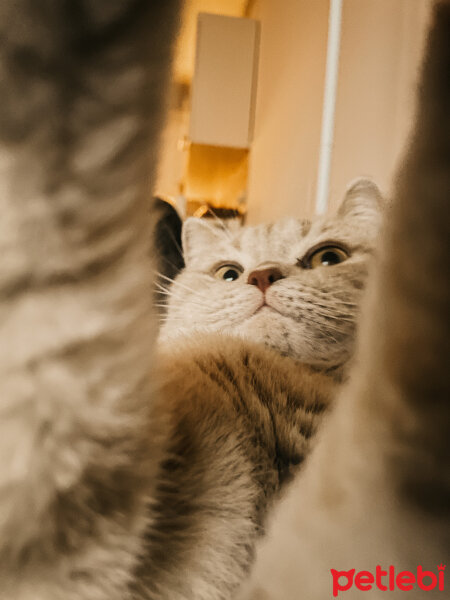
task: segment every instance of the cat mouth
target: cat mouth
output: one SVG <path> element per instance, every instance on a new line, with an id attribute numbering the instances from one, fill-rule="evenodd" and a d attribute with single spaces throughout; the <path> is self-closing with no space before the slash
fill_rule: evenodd
<path id="1" fill-rule="evenodd" d="M 256 315 L 264 311 L 272 311 L 281 314 L 279 311 L 270 305 L 265 301 L 254 311 L 254 312 L 252 316 Z"/>

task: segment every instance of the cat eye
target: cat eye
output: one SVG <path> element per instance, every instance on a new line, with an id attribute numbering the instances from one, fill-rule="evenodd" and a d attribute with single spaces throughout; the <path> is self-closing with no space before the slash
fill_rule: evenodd
<path id="1" fill-rule="evenodd" d="M 218 267 L 214 273 L 215 278 L 229 282 L 237 280 L 242 274 L 243 270 L 240 266 L 233 264 L 225 264 Z"/>
<path id="2" fill-rule="evenodd" d="M 306 269 L 312 269 L 323 266 L 333 266 L 343 262 L 349 257 L 349 252 L 341 245 L 337 245 L 333 244 L 322 245 L 315 247 L 308 251 L 304 258 L 299 261 L 300 266 Z"/>

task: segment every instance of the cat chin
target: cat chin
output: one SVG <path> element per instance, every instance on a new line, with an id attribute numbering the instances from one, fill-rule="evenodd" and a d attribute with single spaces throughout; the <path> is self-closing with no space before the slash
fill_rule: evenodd
<path id="1" fill-rule="evenodd" d="M 254 343 L 261 343 L 271 348 L 284 356 L 288 356 L 298 361 L 309 365 L 315 369 L 322 371 L 327 371 L 331 369 L 340 369 L 348 360 L 351 354 L 351 343 L 346 344 L 342 343 L 339 347 L 339 352 L 333 351 L 335 347 L 331 346 L 328 339 L 322 340 L 312 337 L 310 332 L 298 321 L 275 310 L 270 307 L 264 306 L 243 322 L 227 330 L 231 335 L 246 339 Z"/>
<path id="2" fill-rule="evenodd" d="M 326 371 L 346 363 L 351 353 L 350 337 L 348 343 L 341 342 L 338 347 L 329 343 L 328 337 L 318 338 L 301 322 L 292 317 L 282 314 L 270 306 L 262 306 L 250 315 L 235 323 L 226 325 L 215 323 L 194 325 L 189 322 L 187 326 L 163 327 L 159 335 L 159 343 L 161 347 L 172 344 L 179 344 L 181 340 L 197 339 L 202 336 L 216 333 L 228 335 L 263 345 L 272 349 L 283 356 L 288 356 L 300 362 L 307 364 L 320 371 Z"/>
<path id="3" fill-rule="evenodd" d="M 253 337 L 263 335 L 264 337 L 271 336 L 279 332 L 288 328 L 292 328 L 293 320 L 274 309 L 266 305 L 261 307 L 249 317 L 244 320 L 244 322 L 235 327 L 238 330 L 242 330 L 247 332 Z"/>
<path id="4" fill-rule="evenodd" d="M 250 317 L 240 324 L 236 326 L 230 331 L 232 334 L 257 343 L 261 343 L 271 348 L 284 355 L 290 356 L 294 358 L 298 358 L 295 350 L 292 345 L 291 336 L 288 334 L 293 330 L 294 323 L 292 319 L 281 314 L 267 305 L 259 309 Z M 300 331 L 298 336 L 301 337 Z"/>

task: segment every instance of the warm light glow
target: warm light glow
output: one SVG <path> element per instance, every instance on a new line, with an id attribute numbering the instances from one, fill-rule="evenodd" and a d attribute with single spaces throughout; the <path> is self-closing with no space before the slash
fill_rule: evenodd
<path id="1" fill-rule="evenodd" d="M 188 153 L 187 167 L 183 183 L 183 192 L 189 202 L 198 204 L 198 208 L 203 205 L 238 210 L 245 213 L 245 206 L 248 166 L 248 150 L 195 144 L 191 144 Z"/>
<path id="2" fill-rule="evenodd" d="M 197 23 L 197 16 L 201 12 L 220 14 L 239 17 L 244 16 L 247 5 L 247 0 L 186 0 L 180 32 L 175 50 L 174 65 L 174 80 L 190 83 L 193 75 L 195 58 L 195 43 Z"/>

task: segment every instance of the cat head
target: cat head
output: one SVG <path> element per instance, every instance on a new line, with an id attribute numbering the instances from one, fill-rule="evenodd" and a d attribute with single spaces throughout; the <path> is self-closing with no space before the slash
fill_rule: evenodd
<path id="1" fill-rule="evenodd" d="M 273 224 L 229 230 L 222 222 L 190 218 L 183 226 L 183 250 L 186 265 L 170 288 L 167 315 L 161 331 L 162 340 L 202 332 L 221 331 L 268 345 L 283 353 L 319 368 L 332 368 L 344 364 L 351 355 L 360 302 L 381 219 L 381 197 L 378 188 L 371 181 L 359 179 L 349 187 L 337 214 L 317 218 L 311 221 L 287 218 Z"/>

